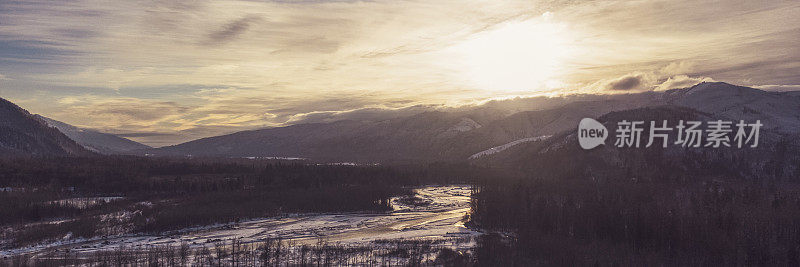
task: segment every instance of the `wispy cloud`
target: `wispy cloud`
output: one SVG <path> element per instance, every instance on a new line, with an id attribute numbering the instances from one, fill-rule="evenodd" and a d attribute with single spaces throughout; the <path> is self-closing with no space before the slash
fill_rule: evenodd
<path id="1" fill-rule="evenodd" d="M 219 30 L 214 31 L 208 34 L 206 40 L 201 43 L 207 45 L 219 45 L 224 44 L 231 41 L 243 33 L 249 28 L 251 24 L 259 20 L 260 18 L 256 16 L 247 16 L 235 20 L 226 24 Z"/>

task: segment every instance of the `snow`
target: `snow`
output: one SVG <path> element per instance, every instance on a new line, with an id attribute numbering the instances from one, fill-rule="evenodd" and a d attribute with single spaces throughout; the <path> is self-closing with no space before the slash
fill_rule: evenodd
<path id="1" fill-rule="evenodd" d="M 462 221 L 469 210 L 471 186 L 435 186 L 415 189 L 416 195 L 426 205 L 414 205 L 404 204 L 397 198 L 392 199 L 393 211 L 386 213 L 295 214 L 279 217 L 258 219 L 239 223 L 223 224 L 191 228 L 159 235 L 132 235 L 100 237 L 91 239 L 73 239 L 35 246 L 4 251 L 0 251 L 0 255 L 4 256 L 33 253 L 42 256 L 60 249 L 69 248 L 72 252 L 83 253 L 114 250 L 118 248 L 144 248 L 152 246 L 179 246 L 184 241 L 194 248 L 199 248 L 220 241 L 236 239 L 244 243 L 258 242 L 270 238 L 279 238 L 293 245 L 314 245 L 321 241 L 330 244 L 355 245 L 375 245 L 388 240 L 431 240 L 440 241 L 457 249 L 473 246 L 475 242 L 461 242 L 465 238 L 474 237 L 482 233 L 466 228 Z M 128 213 L 107 215 L 106 220 L 122 219 L 132 215 Z"/>
<path id="2" fill-rule="evenodd" d="M 474 159 L 493 154 L 503 151 L 507 149 L 516 145 L 528 142 L 532 142 L 544 140 L 550 137 L 552 135 L 545 135 L 543 136 L 523 138 L 499 146 L 493 147 L 483 151 L 474 154 L 469 157 L 469 159 Z"/>
<path id="3" fill-rule="evenodd" d="M 254 156 L 247 156 L 249 157 L 244 157 L 245 159 L 256 160 L 296 160 L 298 161 L 307 160 L 307 158 L 297 157 L 288 157 L 268 156 L 264 157 Z"/>
<path id="4" fill-rule="evenodd" d="M 78 198 L 74 198 L 58 200 L 50 201 L 45 204 L 53 205 L 66 206 L 82 209 L 84 209 L 102 204 L 110 203 L 110 202 L 123 199 L 123 197 L 82 197 Z"/>
<path id="5" fill-rule="evenodd" d="M 469 131 L 483 127 L 480 124 L 469 118 L 462 118 L 459 122 L 451 127 L 448 131 L 464 132 Z"/>
<path id="6" fill-rule="evenodd" d="M 447 138 L 452 137 L 460 133 L 471 131 L 483 127 L 479 123 L 469 118 L 462 118 L 459 122 L 449 128 L 441 133 L 438 137 Z"/>

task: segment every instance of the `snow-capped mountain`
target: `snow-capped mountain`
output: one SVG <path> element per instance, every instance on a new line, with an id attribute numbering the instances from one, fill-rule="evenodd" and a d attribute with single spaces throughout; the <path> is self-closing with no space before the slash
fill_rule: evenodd
<path id="1" fill-rule="evenodd" d="M 795 133 L 800 132 L 800 97 L 794 92 L 770 92 L 747 87 L 733 85 L 721 82 L 704 82 L 688 88 L 671 90 L 664 93 L 664 101 L 669 104 L 688 107 L 728 119 L 752 121 L 761 120 L 765 128 L 774 129 L 779 132 Z"/>

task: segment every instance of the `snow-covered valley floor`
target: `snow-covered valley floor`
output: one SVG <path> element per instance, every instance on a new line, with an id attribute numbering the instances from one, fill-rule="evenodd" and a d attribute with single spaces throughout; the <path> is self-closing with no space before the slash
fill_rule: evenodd
<path id="1" fill-rule="evenodd" d="M 261 242 L 268 239 L 280 239 L 288 245 L 300 246 L 324 243 L 328 244 L 368 246 L 379 246 L 388 242 L 413 240 L 434 241 L 457 250 L 467 249 L 475 244 L 474 238 L 481 233 L 466 228 L 462 222 L 469 209 L 471 188 L 467 186 L 435 186 L 416 189 L 414 198 L 392 198 L 393 211 L 384 213 L 297 214 L 273 218 L 263 218 L 239 223 L 193 228 L 162 235 L 131 235 L 61 242 L 17 249 L 12 251 L 2 251 L 3 255 L 27 254 L 35 258 L 46 258 L 55 257 L 61 251 L 69 251 L 78 255 L 94 253 L 100 251 L 111 251 L 133 249 L 144 249 L 155 246 L 164 247 L 178 247 L 182 244 L 197 249 L 212 247 L 215 243 L 236 240 L 245 244 Z"/>

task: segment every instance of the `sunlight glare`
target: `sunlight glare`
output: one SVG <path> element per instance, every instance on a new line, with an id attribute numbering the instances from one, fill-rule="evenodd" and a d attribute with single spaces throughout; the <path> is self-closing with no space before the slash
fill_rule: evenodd
<path id="1" fill-rule="evenodd" d="M 552 22 L 548 12 L 542 16 L 531 19 L 506 23 L 492 30 L 476 34 L 469 39 L 452 47 L 461 66 L 460 71 L 461 79 L 468 82 L 470 86 L 496 93 L 519 93 L 543 90 L 558 84 L 563 84 L 556 77 L 563 68 L 563 62 L 570 53 L 570 46 L 565 25 Z"/>

